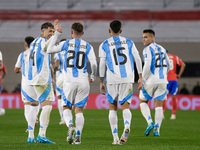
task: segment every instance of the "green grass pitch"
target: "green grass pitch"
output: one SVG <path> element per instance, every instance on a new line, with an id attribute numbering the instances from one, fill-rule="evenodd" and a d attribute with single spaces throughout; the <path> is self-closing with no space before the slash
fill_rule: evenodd
<path id="1" fill-rule="evenodd" d="M 51 117 L 49 126 L 47 132 L 47 137 L 53 141 L 57 143 L 55 144 L 26 143 L 28 135 L 25 131 L 27 126 L 23 113 L 23 109 L 6 109 L 6 113 L 4 116 L 0 116 L 0 150 L 26 149 L 27 150 L 60 150 L 65 149 L 72 150 L 74 149 L 79 150 L 87 150 L 89 149 L 94 150 L 98 149 L 103 150 L 112 150 L 121 149 L 126 150 L 128 149 L 135 150 L 200 150 L 200 111 L 185 111 L 177 110 L 177 120 L 168 120 L 171 114 L 171 110 L 165 110 L 165 118 L 162 123 L 160 137 L 153 137 L 152 133 L 147 137 L 144 136 L 144 132 L 146 128 L 146 122 L 141 113 L 140 110 L 131 110 L 132 114 L 131 131 L 127 142 L 124 146 L 118 145 L 112 145 L 112 137 L 108 119 L 108 110 L 84 110 L 85 124 L 83 130 L 82 137 L 82 141 L 81 145 L 69 145 L 66 141 L 67 131 L 67 127 L 64 125 L 59 125 L 60 117 L 57 109 L 53 109 L 51 113 Z M 123 131 L 123 123 L 122 114 L 121 110 L 118 110 L 118 122 L 119 138 Z M 37 126 L 35 130 L 35 137 L 37 137 L 39 127 Z M 152 109 L 152 116 L 154 119 L 154 112 Z"/>

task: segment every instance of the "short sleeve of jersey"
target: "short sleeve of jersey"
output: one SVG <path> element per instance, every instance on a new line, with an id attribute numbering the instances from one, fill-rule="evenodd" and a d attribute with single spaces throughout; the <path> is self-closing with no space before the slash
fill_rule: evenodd
<path id="1" fill-rule="evenodd" d="M 99 57 L 102 58 L 100 57 L 105 58 L 106 57 L 106 53 L 103 48 L 105 47 L 105 42 L 103 42 L 99 47 Z"/>
<path id="2" fill-rule="evenodd" d="M 18 57 L 17 61 L 15 65 L 15 67 L 20 68 L 21 68 L 22 64 L 21 62 L 21 58 L 22 52 Z"/>
<path id="3" fill-rule="evenodd" d="M 178 56 L 176 56 L 177 60 L 177 63 L 180 67 L 183 63 L 183 62 Z"/>

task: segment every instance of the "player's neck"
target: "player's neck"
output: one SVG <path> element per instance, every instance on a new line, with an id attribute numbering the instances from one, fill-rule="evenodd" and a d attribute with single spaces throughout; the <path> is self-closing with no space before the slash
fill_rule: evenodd
<path id="1" fill-rule="evenodd" d="M 115 36 L 119 36 L 121 34 L 117 33 L 111 33 L 111 35 L 110 33 L 111 37 Z"/>
<path id="2" fill-rule="evenodd" d="M 78 36 L 73 36 L 73 40 L 74 38 L 78 38 L 81 39 L 83 37 L 81 36 L 76 35 Z"/>

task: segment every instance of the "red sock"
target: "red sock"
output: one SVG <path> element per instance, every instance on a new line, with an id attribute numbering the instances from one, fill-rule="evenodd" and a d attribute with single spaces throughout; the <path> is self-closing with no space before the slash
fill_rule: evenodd
<path id="1" fill-rule="evenodd" d="M 177 106 L 176 97 L 172 97 L 172 114 L 176 114 Z"/>

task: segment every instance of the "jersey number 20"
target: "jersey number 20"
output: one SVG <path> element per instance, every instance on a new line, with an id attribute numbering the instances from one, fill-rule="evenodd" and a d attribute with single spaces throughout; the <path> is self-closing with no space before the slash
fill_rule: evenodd
<path id="1" fill-rule="evenodd" d="M 69 50 L 68 53 L 68 55 L 70 55 L 67 59 L 67 67 L 72 68 L 77 67 L 78 69 L 82 69 L 84 67 L 85 61 L 85 54 L 86 56 L 85 52 L 81 51 L 79 51 L 76 53 L 75 51 L 71 50 Z M 75 63 L 76 61 L 76 67 L 73 62 L 76 57 Z M 80 64 L 80 60 L 82 60 L 81 62 Z"/>

